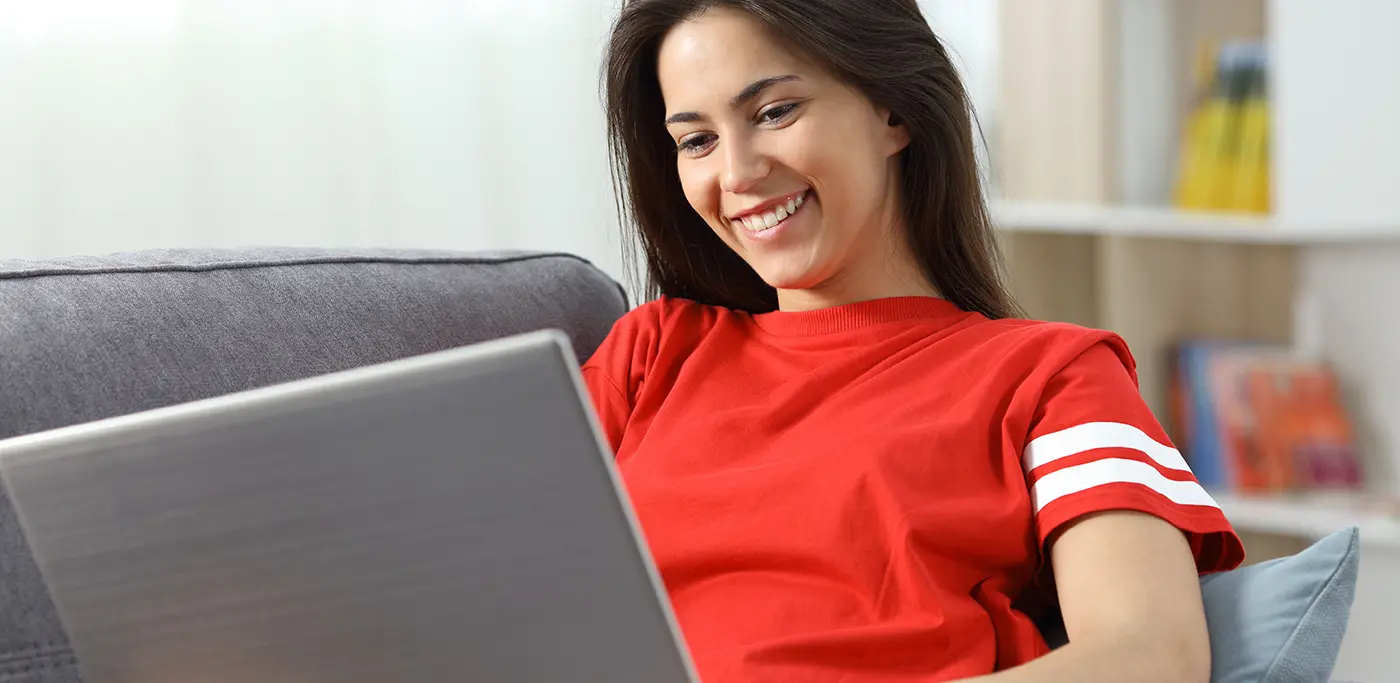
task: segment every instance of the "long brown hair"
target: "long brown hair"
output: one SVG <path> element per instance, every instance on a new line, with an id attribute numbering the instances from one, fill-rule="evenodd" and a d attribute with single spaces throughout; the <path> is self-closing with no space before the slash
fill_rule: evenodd
<path id="1" fill-rule="evenodd" d="M 969 97 L 943 45 L 933 33 L 914 0 L 627 0 L 612 29 L 603 72 L 610 155 L 620 216 L 631 225 L 646 266 L 646 296 L 667 295 L 754 312 L 775 310 L 777 293 L 715 234 L 686 201 L 675 165 L 676 150 L 662 124 L 666 115 L 655 66 L 661 42 L 674 26 L 717 6 L 745 11 L 802 53 L 814 58 L 905 125 L 911 141 L 901 154 L 902 202 L 908 241 L 921 268 L 940 294 L 963 309 L 999 319 L 1020 314 L 1001 278 L 1001 259 L 982 192 L 973 136 L 973 116 Z M 636 271 L 636 253 L 629 253 L 631 267 Z"/>

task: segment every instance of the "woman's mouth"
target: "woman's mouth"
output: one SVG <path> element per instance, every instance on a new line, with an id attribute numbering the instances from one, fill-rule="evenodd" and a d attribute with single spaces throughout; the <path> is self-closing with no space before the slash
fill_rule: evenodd
<path id="1" fill-rule="evenodd" d="M 807 200 L 810 189 L 797 194 L 760 213 L 750 214 L 734 219 L 733 222 L 741 225 L 756 237 L 772 231 L 781 226 L 797 213 Z"/>

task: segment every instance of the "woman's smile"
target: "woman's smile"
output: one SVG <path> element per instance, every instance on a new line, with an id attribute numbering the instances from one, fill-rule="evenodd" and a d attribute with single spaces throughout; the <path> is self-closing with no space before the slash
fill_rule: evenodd
<path id="1" fill-rule="evenodd" d="M 757 243 L 772 242 L 795 226 L 800 218 L 807 216 L 810 212 L 809 205 L 813 203 L 809 189 L 758 205 L 753 208 L 732 216 L 728 222 L 741 239 Z"/>

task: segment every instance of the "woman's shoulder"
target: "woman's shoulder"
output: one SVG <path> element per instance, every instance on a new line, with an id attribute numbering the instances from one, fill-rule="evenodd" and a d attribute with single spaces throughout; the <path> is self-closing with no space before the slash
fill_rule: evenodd
<path id="1" fill-rule="evenodd" d="M 724 307 L 703 304 L 689 299 L 666 296 L 663 296 L 640 304 L 624 314 L 614 326 L 614 330 L 624 329 L 634 331 L 653 330 L 659 333 L 674 327 L 697 328 L 708 328 L 725 318 L 744 314 Z"/>
<path id="2" fill-rule="evenodd" d="M 663 346 L 692 345 L 704 338 L 723 320 L 742 314 L 722 307 L 705 305 L 691 300 L 664 296 L 640 304 L 623 314 L 613 325 L 596 356 L 617 353 L 652 356 Z"/>
<path id="3" fill-rule="evenodd" d="M 709 309 L 723 310 L 712 306 L 708 306 L 689 299 L 664 295 L 639 304 L 626 313 L 623 318 L 636 318 L 648 320 L 658 320 L 676 316 L 693 316 L 702 315 Z"/>
<path id="4" fill-rule="evenodd" d="M 659 370 L 680 365 L 704 342 L 714 336 L 725 334 L 725 330 L 717 330 L 725 316 L 735 316 L 737 312 L 684 299 L 662 297 L 638 305 L 620 317 L 582 367 L 585 378 L 590 380 L 590 386 L 604 387 L 610 384 L 630 402 L 636 395 L 643 381 Z M 725 343 L 740 343 L 728 338 Z"/>
<path id="5" fill-rule="evenodd" d="M 994 356 L 1029 365 L 1054 373 L 1093 351 L 1096 356 L 1107 350 L 1131 373 L 1136 372 L 1136 362 L 1125 339 L 1114 331 L 1072 323 L 1022 318 L 985 320 L 976 327 L 989 346 L 999 352 Z"/>

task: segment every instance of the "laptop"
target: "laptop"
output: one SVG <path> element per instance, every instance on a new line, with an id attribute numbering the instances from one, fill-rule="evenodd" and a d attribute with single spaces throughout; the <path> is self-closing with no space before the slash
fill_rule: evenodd
<path id="1" fill-rule="evenodd" d="M 557 331 L 540 332 L 0 442 L 0 471 L 88 683 L 381 683 L 395 681 L 677 683 L 697 680 L 666 597 L 597 426 L 568 339 Z"/>

